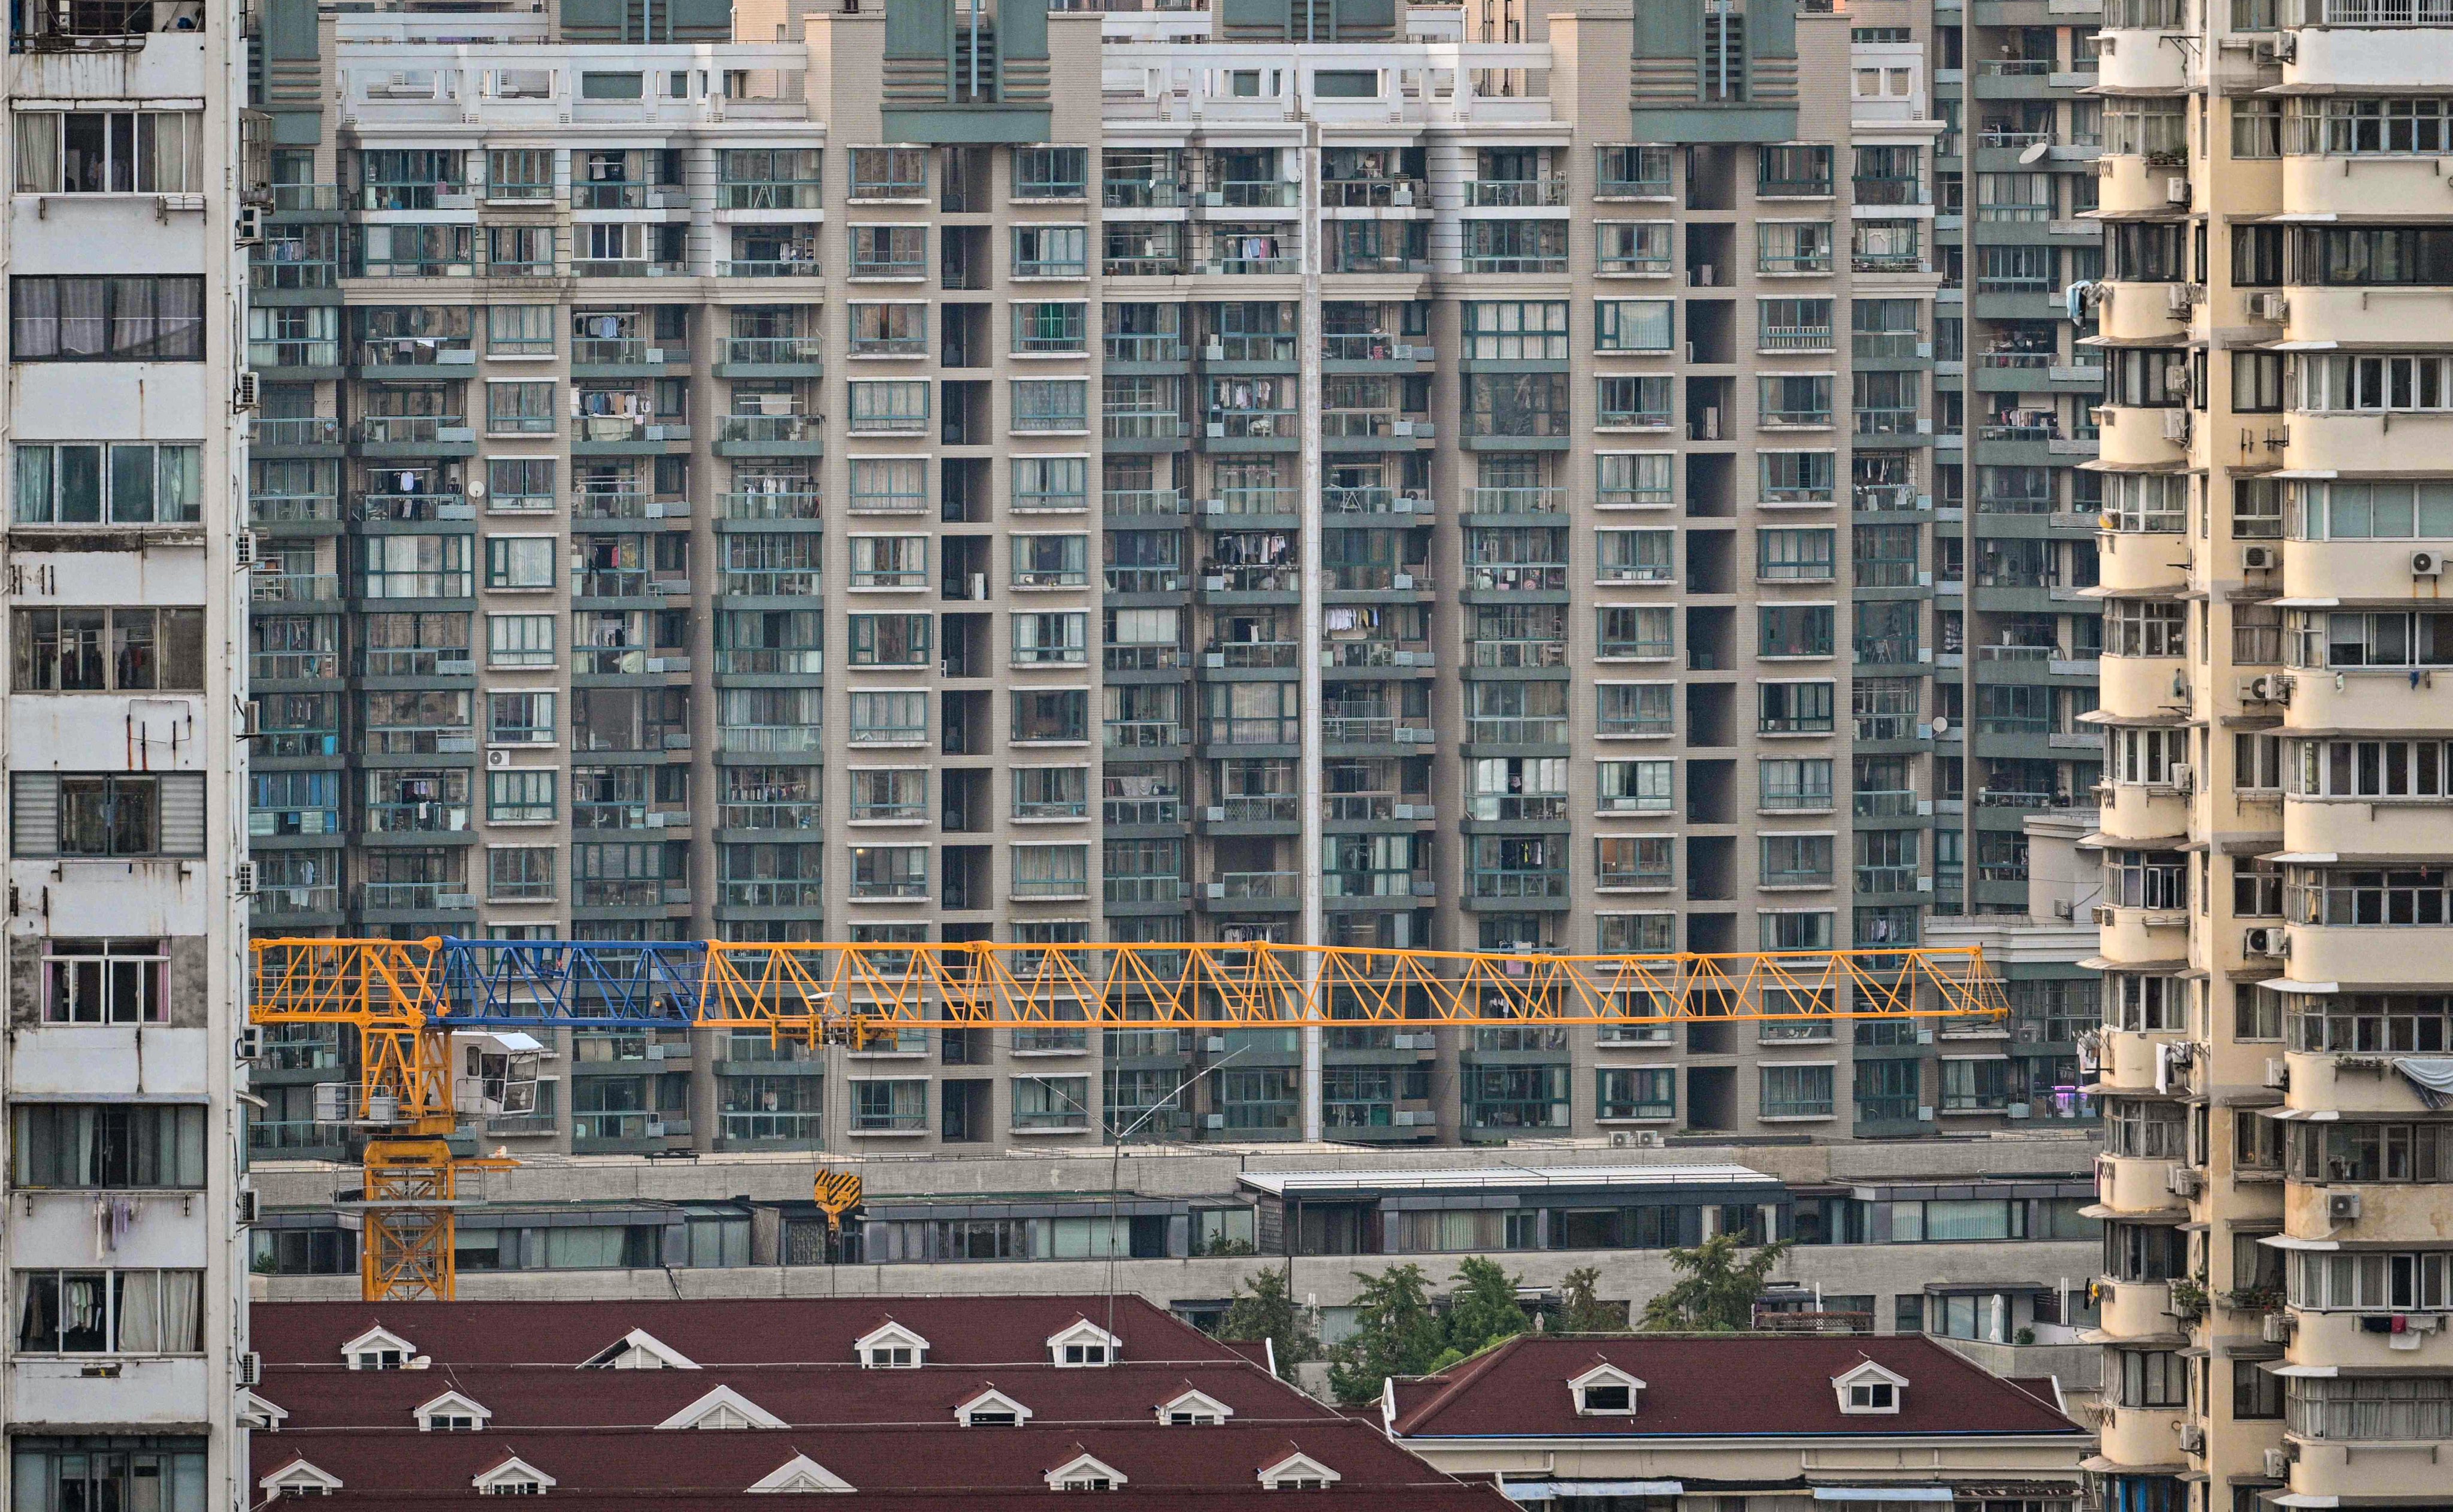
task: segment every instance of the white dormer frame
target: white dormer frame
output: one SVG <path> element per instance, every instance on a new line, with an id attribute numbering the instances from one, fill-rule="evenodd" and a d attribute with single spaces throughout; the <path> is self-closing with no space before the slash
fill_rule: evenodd
<path id="1" fill-rule="evenodd" d="M 446 1392 L 416 1407 L 413 1414 L 420 1431 L 481 1431 L 490 1426 L 491 1410 L 465 1394 L 455 1390 Z M 455 1422 L 437 1427 L 438 1419 L 473 1419 L 471 1428 L 461 1428 Z"/>
<path id="2" fill-rule="evenodd" d="M 954 1410 L 955 1419 L 963 1427 L 974 1426 L 974 1417 L 983 1414 L 1012 1414 L 1015 1426 L 1027 1425 L 1033 1413 L 1027 1405 L 991 1386 L 959 1404 Z"/>
<path id="3" fill-rule="evenodd" d="M 911 1329 L 890 1319 L 876 1329 L 854 1342 L 855 1357 L 865 1368 L 915 1368 L 926 1363 L 930 1343 Z"/>
<path id="4" fill-rule="evenodd" d="M 1106 1490 L 1121 1488 L 1127 1483 L 1127 1477 L 1085 1451 L 1063 1464 L 1047 1472 L 1045 1479 L 1049 1490 Z M 1101 1481 L 1104 1484 L 1068 1485 L 1067 1482 L 1087 1482 Z"/>
<path id="5" fill-rule="evenodd" d="M 1048 1338 L 1047 1342 L 1052 1363 L 1059 1367 L 1098 1367 L 1114 1363 L 1121 1356 L 1121 1339 L 1085 1318 L 1081 1319 Z"/>
<path id="6" fill-rule="evenodd" d="M 719 1385 L 656 1425 L 659 1430 L 714 1430 L 752 1428 L 780 1429 L 789 1425 L 728 1385 Z"/>
<path id="7" fill-rule="evenodd" d="M 554 1478 L 514 1455 L 472 1478 L 470 1484 L 481 1494 L 542 1494 L 558 1483 Z"/>
<path id="8" fill-rule="evenodd" d="M 804 1454 L 797 1455 L 746 1489 L 750 1494 L 846 1494 L 856 1492 L 855 1487 Z"/>
<path id="9" fill-rule="evenodd" d="M 408 1368 L 416 1357 L 415 1347 L 402 1337 L 377 1325 L 342 1345 L 341 1352 L 345 1363 L 352 1370 L 389 1369 Z"/>
<path id="10" fill-rule="evenodd" d="M 1164 1425 L 1222 1425 L 1233 1416 L 1233 1409 L 1216 1398 L 1199 1390 L 1188 1387 L 1174 1398 L 1161 1403 L 1156 1409 L 1157 1421 Z"/>
<path id="11" fill-rule="evenodd" d="M 259 1481 L 259 1486 L 269 1498 L 287 1496 L 329 1496 L 343 1486 L 341 1480 L 301 1458 L 290 1462 Z"/>
<path id="12" fill-rule="evenodd" d="M 1628 1372 L 1603 1362 L 1568 1381 L 1578 1416 L 1635 1416 L 1639 1409 L 1641 1393 L 1647 1383 Z M 1602 1394 L 1597 1402 L 1595 1395 L 1596 1387 Z"/>
<path id="13" fill-rule="evenodd" d="M 646 1368 L 699 1369 L 697 1363 L 643 1329 L 634 1328 L 618 1341 L 582 1363 L 580 1368 L 641 1369 Z"/>
<path id="14" fill-rule="evenodd" d="M 1908 1383 L 1906 1378 L 1871 1360 L 1866 1361 L 1832 1379 L 1839 1409 L 1845 1415 L 1897 1415 Z"/>
<path id="15" fill-rule="evenodd" d="M 1323 1489 L 1341 1482 L 1342 1475 L 1307 1455 L 1298 1452 L 1258 1471 L 1258 1482 L 1266 1490 Z"/>
<path id="16" fill-rule="evenodd" d="M 238 1419 L 251 1428 L 269 1432 L 278 1430 L 289 1415 L 288 1411 L 252 1390 L 243 1388 L 237 1394 L 235 1405 Z"/>

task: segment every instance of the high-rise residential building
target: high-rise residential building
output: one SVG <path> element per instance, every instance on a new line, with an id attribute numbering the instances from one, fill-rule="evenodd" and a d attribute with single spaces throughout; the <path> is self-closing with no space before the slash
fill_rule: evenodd
<path id="1" fill-rule="evenodd" d="M 240 244 L 256 223 L 240 199 L 244 41 L 235 9 L 190 0 L 32 0 L 11 10 L 6 82 L 13 189 L 0 249 L 10 310 L 5 429 L 13 500 L 8 524 L 7 924 L 0 936 L 10 1005 L 0 1084 L 8 1104 L 7 1217 L 9 1324 L 0 1345 L 12 1507 L 22 1512 L 80 1512 L 104 1506 L 215 1512 L 250 1501 L 236 1406 L 246 1376 L 243 1144 L 239 968 L 246 928 L 244 472 Z"/>
<path id="2" fill-rule="evenodd" d="M 1289 941 L 1469 949 L 1756 951 L 1910 944 L 1950 879 L 1960 706 L 1936 686 L 1951 630 L 1939 440 L 1931 28 L 1903 0 L 1850 14 L 1778 2 L 1406 9 L 1384 0 L 1101 12 L 913 0 L 741 10 L 715 4 L 337 11 L 273 0 L 262 29 L 274 229 L 252 269 L 261 573 L 251 639 L 262 706 L 254 808 L 260 929 L 600 939 Z M 552 1104 L 490 1129 L 516 1149 L 890 1148 L 1160 1137 L 1441 1142 L 1655 1129 L 1905 1135 L 2044 1116 L 2029 1088 L 2069 1082 L 2048 1045 L 1988 1025 L 1815 1025 L 1396 1032 L 947 1031 L 860 1053 L 587 1035 L 562 1042 Z M 264 1068 L 262 1154 L 336 1152 L 309 1102 L 350 1047 L 301 1034 Z"/>
<path id="3" fill-rule="evenodd" d="M 2374 1505 L 2441 1497 L 2424 1465 L 2446 1432 L 2445 1225 L 2436 1185 L 2453 1178 L 2442 1147 L 2447 864 L 2444 716 L 2432 686 L 2453 646 L 2438 604 L 2453 508 L 2442 419 L 2453 333 L 2443 317 L 2453 237 L 2440 194 L 2453 19 L 2441 9 L 2326 0 L 2211 6 L 2117 0 L 2104 30 L 2105 282 L 2089 291 L 2105 358 L 2103 721 L 2111 738 L 2103 809 L 2104 1016 L 2105 1384 L 2120 1383 L 2104 1433 L 2104 1505 L 2132 1508 Z"/>
<path id="4" fill-rule="evenodd" d="M 2084 91 L 2095 81 L 2097 4 L 2065 0 L 2044 9 L 1947 6 L 1935 10 L 1942 141 L 1939 218 L 1945 297 L 1936 337 L 1943 524 L 1937 543 L 1943 661 L 1937 708 L 1951 746 L 1942 762 L 1945 791 L 1965 803 L 1961 818 L 1937 833 L 1970 914 L 2018 913 L 2026 902 L 2026 815 L 2089 806 L 2102 763 L 2103 733 L 2083 720 L 2093 708 L 2099 645 L 2094 528 L 2102 507 L 2101 475 L 2082 466 L 2099 450 L 2091 408 L 2102 386 L 2102 362 L 2063 294 L 2068 284 L 2098 277 L 2102 258 L 2095 193 L 2103 103 Z"/>

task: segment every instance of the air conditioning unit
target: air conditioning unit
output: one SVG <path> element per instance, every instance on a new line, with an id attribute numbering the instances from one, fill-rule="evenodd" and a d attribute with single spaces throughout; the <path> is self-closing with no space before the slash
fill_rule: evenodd
<path id="1" fill-rule="evenodd" d="M 2281 324 L 2286 320 L 2288 309 L 2286 297 L 2280 292 L 2263 291 L 2246 295 L 2244 302 L 2249 319 L 2256 322 Z"/>
<path id="2" fill-rule="evenodd" d="M 2254 957 L 2268 957 L 2280 955 L 2283 948 L 2283 942 L 2288 937 L 2281 926 L 2255 926 L 2243 931 L 2243 949 L 2244 954 Z"/>
<path id="3" fill-rule="evenodd" d="M 263 242 L 266 217 L 264 206 L 255 204 L 245 204 L 240 207 L 236 220 L 235 236 L 236 245 L 243 247 L 253 247 Z"/>
<path id="4" fill-rule="evenodd" d="M 2184 178 L 2176 176 L 2166 180 L 2165 192 L 2167 205 L 2187 206 L 2191 201 L 2191 184 Z"/>
<path id="5" fill-rule="evenodd" d="M 512 766 L 512 752 L 506 748 L 490 748 L 485 753 L 488 769 L 509 769 Z"/>
<path id="6" fill-rule="evenodd" d="M 2186 315 L 2190 309 L 2193 302 L 2192 286 L 2183 283 L 2165 285 L 2166 310 L 2177 315 Z"/>
<path id="7" fill-rule="evenodd" d="M 253 411 L 258 406 L 260 397 L 260 382 L 258 374 L 251 370 L 241 370 L 235 377 L 232 400 L 233 409 L 242 412 Z"/>
<path id="8" fill-rule="evenodd" d="M 1203 1126 L 1207 1129 L 1224 1129 L 1226 1125 L 1226 1116 L 1222 1113 L 1210 1113 L 1203 1116 Z"/>
<path id="9" fill-rule="evenodd" d="M 2265 1058 L 2263 1081 L 2264 1086 L 2278 1090 L 2286 1090 L 2288 1085 L 2288 1063 L 2285 1058 L 2278 1057 Z"/>
<path id="10" fill-rule="evenodd" d="M 2182 793 L 2187 793 L 2193 791 L 2194 778 L 2193 766 L 2184 763 L 2172 763 L 2168 769 L 2168 785 Z"/>
<path id="11" fill-rule="evenodd" d="M 2357 1192 L 2327 1192 L 2324 1197 L 2327 1221 L 2338 1224 L 2356 1222 L 2362 1215 L 2362 1195 Z"/>
<path id="12" fill-rule="evenodd" d="M 2179 1444 L 2182 1451 L 2188 1454 L 2203 1454 L 2205 1447 L 2205 1434 L 2203 1426 L 2193 1423 L 2184 1423 L 2179 1426 Z"/>
<path id="13" fill-rule="evenodd" d="M 2240 690 L 2242 700 L 2248 703 L 2285 704 L 2288 700 L 2290 684 L 2287 677 L 2278 674 L 2268 674 L 2242 680 Z"/>
<path id="14" fill-rule="evenodd" d="M 2185 446 L 2191 438 L 2191 417 L 2188 410 L 2177 408 L 2171 408 L 2162 411 L 2164 440 Z"/>
<path id="15" fill-rule="evenodd" d="M 258 1220 L 258 1197 L 254 1190 L 248 1188 L 236 1192 L 237 1223 L 242 1226 L 253 1225 Z"/>
<path id="16" fill-rule="evenodd" d="M 1633 1145 L 1631 1131 L 1620 1130 L 1613 1130 L 1608 1137 L 1612 1148 L 1625 1148 Z"/>
<path id="17" fill-rule="evenodd" d="M 244 1388 L 250 1388 L 263 1383 L 262 1357 L 259 1351 L 246 1351 L 238 1357 L 235 1373 L 235 1384 Z"/>
<path id="18" fill-rule="evenodd" d="M 254 531 L 242 531 L 233 536 L 233 564 L 240 568 L 252 568 L 258 566 L 261 556 L 258 537 Z"/>
<path id="19" fill-rule="evenodd" d="M 251 1061 L 261 1058 L 263 1051 L 263 1031 L 261 1025 L 249 1025 L 240 1028 L 236 1038 L 235 1050 L 236 1058 L 241 1061 Z"/>
<path id="20" fill-rule="evenodd" d="M 2443 571 L 2443 560 L 2442 552 L 2423 549 L 2413 551 L 2410 555 L 2410 572 L 2416 578 L 2437 578 L 2442 576 Z"/>
<path id="21" fill-rule="evenodd" d="M 2100 904 L 2093 906 L 2091 913 L 2092 922 L 2099 927 L 2108 927 L 2114 923 L 2115 910 L 2112 905 Z"/>
<path id="22" fill-rule="evenodd" d="M 233 893 L 239 897 L 250 896 L 258 890 L 258 865 L 250 860 L 235 864 L 233 878 Z"/>
<path id="23" fill-rule="evenodd" d="M 2279 569 L 2282 565 L 2280 549 L 2271 546 L 2250 546 L 2244 548 L 2242 557 L 2244 569 L 2250 571 L 2270 571 Z"/>
<path id="24" fill-rule="evenodd" d="M 311 1096 L 312 1121 L 319 1124 L 339 1124 L 350 1121 L 354 1110 L 353 1086 L 344 1083 L 319 1083 L 314 1085 Z"/>
<path id="25" fill-rule="evenodd" d="M 2281 1480 L 2287 1478 L 2290 1462 L 2288 1451 L 2282 1447 L 2268 1447 L 2263 1450 L 2263 1465 L 2264 1474 L 2270 1479 Z M 2287 1321 L 2284 1314 L 2267 1314 L 2265 1321 L 2269 1327 L 2276 1323 Z"/>
<path id="26" fill-rule="evenodd" d="M 2175 1068 L 2186 1068 L 2194 1064 L 2196 1047 L 2193 1044 L 2184 1042 L 2165 1044 L 2163 1049 L 2167 1066 Z"/>
<path id="27" fill-rule="evenodd" d="M 2283 1344 L 2288 1343 L 2296 1323 L 2295 1316 L 2283 1310 L 2267 1313 L 2263 1319 L 2262 1337 L 2265 1343 Z M 2283 1462 L 2286 1467 L 2290 1461 L 2290 1450 L 2286 1447 L 2266 1452 L 2283 1456 Z M 2283 1471 L 2269 1469 L 2269 1474 L 2281 1475 Z"/>
<path id="28" fill-rule="evenodd" d="M 2274 38 L 2257 40 L 2252 45 L 2252 56 L 2256 63 L 2272 65 L 2286 64 L 2296 61 L 2297 48 L 2297 33 L 2284 32 Z"/>
<path id="29" fill-rule="evenodd" d="M 2168 1175 L 2168 1188 L 2172 1194 L 2187 1199 L 2198 1197 L 2203 1188 L 2203 1179 L 2198 1171 L 2188 1166 L 2174 1165 Z"/>

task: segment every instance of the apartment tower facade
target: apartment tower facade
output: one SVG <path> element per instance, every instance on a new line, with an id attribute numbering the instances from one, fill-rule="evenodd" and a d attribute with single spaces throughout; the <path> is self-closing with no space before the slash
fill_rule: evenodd
<path id="1" fill-rule="evenodd" d="M 13 483 L 8 528 L 7 919 L 0 945 L 10 1006 L 0 1079 L 10 1116 L 7 1239 L 10 1325 L 0 1344 L 0 1409 L 9 1432 L 10 1505 L 25 1512 L 115 1506 L 218 1512 L 249 1502 L 237 1408 L 246 1367 L 244 1140 L 239 972 L 246 933 L 245 613 L 242 241 L 256 224 L 242 201 L 243 19 L 233 7 L 186 0 L 45 2 L 12 12 L 7 70 L 12 193 L 0 246 L 10 305 L 5 427 Z"/>
<path id="2" fill-rule="evenodd" d="M 262 706 L 253 815 L 262 929 L 600 939 L 1294 941 L 1469 949 L 1732 951 L 1911 943 L 1946 873 L 1934 752 L 1959 729 L 1940 697 L 1935 198 L 1925 28 L 1789 8 L 1407 9 L 1381 3 L 1090 12 L 907 6 L 345 11 L 278 0 L 266 24 L 274 231 L 253 267 L 257 521 L 269 543 L 251 635 Z M 1911 1134 L 2077 1110 L 2043 1025 L 2020 1041 L 2000 1027 L 1586 1032 L 925 1033 L 861 1055 L 604 1035 L 562 1043 L 554 1106 L 489 1128 L 518 1149 L 905 1148 L 1143 1137 L 1418 1143 L 1659 1129 Z M 259 1153 L 340 1154 L 309 1101 L 349 1060 L 339 1038 L 303 1035 L 272 1047 Z"/>
<path id="3" fill-rule="evenodd" d="M 2453 529 L 2442 426 L 2447 229 L 2438 195 L 2452 18 L 2438 9 L 2333 3 L 2174 5 L 2114 0 L 2103 31 L 2104 283 L 2087 290 L 2108 371 L 2103 428 L 2103 722 L 2111 740 L 2103 810 L 2104 1024 L 2097 1072 L 2108 1104 L 2100 1209 L 2107 1221 L 2103 1487 L 2107 1507 L 2368 1506 L 2439 1498 L 2426 1465 L 2448 1428 L 2443 1315 L 2444 1127 L 2432 1084 L 2447 1027 L 2435 950 L 2445 930 L 2444 717 L 2431 688 L 2442 660 L 2441 544 Z"/>

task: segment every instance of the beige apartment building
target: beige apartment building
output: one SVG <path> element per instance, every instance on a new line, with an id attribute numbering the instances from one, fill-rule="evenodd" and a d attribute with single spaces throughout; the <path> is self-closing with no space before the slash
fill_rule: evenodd
<path id="1" fill-rule="evenodd" d="M 1931 25 L 1891 0 L 1856 16 L 1783 5 L 1457 10 L 1373 4 L 1085 12 L 912 2 L 738 13 L 717 5 L 342 10 L 274 0 L 260 22 L 273 232 L 255 262 L 249 336 L 266 400 L 255 431 L 258 929 L 600 940 L 1288 940 L 1461 949 L 1739 951 L 1912 943 L 1930 908 L 1964 909 L 1967 791 L 1961 614 L 1940 601 L 1966 573 L 1932 384 L 1949 273 L 1937 267 Z M 2073 972 L 2040 984 L 2012 1025 L 1553 1031 L 923 1034 L 862 1055 L 606 1033 L 563 1039 L 546 1105 L 487 1129 L 514 1150 L 927 1149 L 1139 1138 L 1423 1143 L 1685 1132 L 1915 1135 L 2090 1117 L 2072 1057 L 2094 1003 Z M 269 1048 L 258 1156 L 339 1154 L 310 1102 L 352 1049 L 303 1032 Z M 1978 662 L 2064 683 L 2092 667 L 2073 628 L 2071 660 Z M 2043 786 L 2004 777 L 2001 819 Z M 1999 905 L 2024 902 L 2006 850 Z"/>
<path id="2" fill-rule="evenodd" d="M 2449 230 L 2441 195 L 2451 17 L 2437 8 L 2311 1 L 2198 5 L 2109 5 L 2102 46 L 2106 282 L 2073 296 L 2092 301 L 2110 374 L 2104 415 L 2103 719 L 2110 738 L 2103 800 L 2104 1020 L 2098 1072 L 2108 1112 L 2099 1212 L 2107 1223 L 2102 1482 L 2107 1509 L 2432 1504 L 2453 1392 L 2443 1324 L 2443 1072 L 2446 808 L 2436 670 L 2447 654 L 2436 604 L 2452 512 L 2444 447 Z"/>

